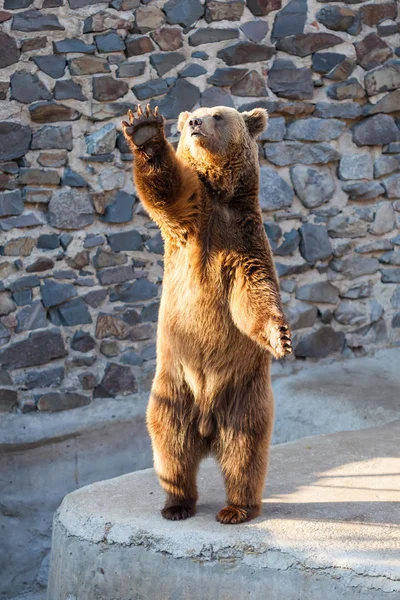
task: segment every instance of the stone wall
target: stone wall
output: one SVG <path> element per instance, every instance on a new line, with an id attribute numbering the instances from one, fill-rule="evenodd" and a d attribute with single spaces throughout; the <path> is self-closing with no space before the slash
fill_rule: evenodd
<path id="1" fill-rule="evenodd" d="M 161 237 L 138 203 L 131 179 L 131 157 L 120 132 L 120 118 L 139 101 L 157 104 L 167 119 L 168 136 L 176 142 L 176 118 L 181 110 L 221 104 L 244 110 L 257 106 L 268 107 L 271 124 L 260 140 L 261 174 L 261 201 L 266 229 L 275 254 L 286 309 L 294 331 L 296 357 L 317 358 L 343 353 L 347 356 L 400 340 L 400 131 L 400 62 L 398 5 L 395 1 L 373 2 L 350 0 L 346 3 L 268 0 L 175 0 L 147 2 L 136 0 L 4 0 L 0 38 L 0 275 L 0 411 L 55 411 L 85 405 L 100 397 L 117 397 L 148 389 L 154 366 L 157 311 L 163 271 Z"/>

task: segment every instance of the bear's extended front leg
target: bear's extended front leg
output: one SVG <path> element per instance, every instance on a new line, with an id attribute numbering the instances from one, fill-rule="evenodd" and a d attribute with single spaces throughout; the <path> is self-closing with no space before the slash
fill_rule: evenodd
<path id="1" fill-rule="evenodd" d="M 158 107 L 153 112 L 148 104 L 144 112 L 139 104 L 136 115 L 130 110 L 128 114 L 129 122 L 122 122 L 123 131 L 134 157 L 133 167 L 135 184 L 141 201 L 149 214 L 163 230 L 174 236 L 182 237 L 193 227 L 198 211 L 198 198 L 199 184 L 197 174 L 179 160 L 174 150 L 165 137 L 164 130 L 164 119 L 158 112 Z"/>
<path id="2" fill-rule="evenodd" d="M 279 359 L 292 352 L 291 333 L 281 305 L 279 285 L 276 277 L 271 255 L 261 253 L 256 257 L 250 255 L 238 260 L 231 288 L 230 301 L 230 307 L 233 320 L 240 331 L 268 350 L 275 358 Z"/>

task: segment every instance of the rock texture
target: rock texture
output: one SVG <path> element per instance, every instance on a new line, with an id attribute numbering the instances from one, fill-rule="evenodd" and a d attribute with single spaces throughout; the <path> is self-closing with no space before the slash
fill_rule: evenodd
<path id="1" fill-rule="evenodd" d="M 263 105 L 270 113 L 269 127 L 260 137 L 261 186 L 260 197 L 263 221 L 277 259 L 285 309 L 296 327 L 296 356 L 312 359 L 342 353 L 349 355 L 400 341 L 398 286 L 400 282 L 399 268 L 400 178 L 400 60 L 398 38 L 398 5 L 394 2 L 336 3 L 299 0 L 171 0 L 152 3 L 135 0 L 112 0 L 109 7 L 92 0 L 47 1 L 39 4 L 23 0 L 8 0 L 0 16 L 0 100 L 0 353 L 2 369 L 7 372 L 7 399 L 1 405 L 0 411 L 68 410 L 99 397 L 121 397 L 135 390 L 148 391 L 154 369 L 156 320 L 163 273 L 161 236 L 140 206 L 131 177 L 131 157 L 120 131 L 120 119 L 140 101 L 158 105 L 166 119 L 168 136 L 175 145 L 178 139 L 175 121 L 181 111 L 220 104 L 246 111 Z M 57 382 L 57 396 L 45 397 L 48 380 Z M 9 593 L 12 598 L 30 590 L 23 584 Z M 36 574 L 25 575 L 32 585 Z M 46 375 L 37 377 L 39 364 Z"/>

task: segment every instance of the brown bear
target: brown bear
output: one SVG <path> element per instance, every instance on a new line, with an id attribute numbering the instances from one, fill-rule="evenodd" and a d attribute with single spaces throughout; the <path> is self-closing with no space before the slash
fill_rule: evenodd
<path id="1" fill-rule="evenodd" d="M 157 338 L 157 365 L 147 412 L 147 421 L 153 447 L 155 469 L 168 498 L 161 514 L 172 521 L 194 516 L 197 498 L 196 476 L 201 459 L 211 453 L 217 458 L 225 480 L 227 504 L 216 516 L 221 523 L 240 523 L 256 517 L 260 512 L 274 413 L 270 376 L 271 355 L 280 358 L 291 352 L 290 332 L 282 309 L 278 281 L 269 244 L 264 231 L 258 197 L 259 173 L 257 137 L 266 127 L 267 113 L 263 108 L 241 113 L 228 107 L 201 108 L 180 114 L 178 124 L 181 135 L 176 153 L 164 136 L 164 119 L 148 105 L 144 112 L 139 105 L 136 116 L 129 112 L 129 123 L 122 122 L 123 130 L 134 156 L 134 179 L 139 197 L 149 214 L 159 226 L 165 242 L 165 268 Z"/>

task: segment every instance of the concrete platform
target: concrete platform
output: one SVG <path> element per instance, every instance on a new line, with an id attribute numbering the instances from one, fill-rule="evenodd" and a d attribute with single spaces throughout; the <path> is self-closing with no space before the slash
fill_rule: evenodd
<path id="1" fill-rule="evenodd" d="M 48 600 L 244 600 L 339 600 L 397 600 L 400 596 L 400 456 L 399 452 L 400 420 L 382 427 L 306 438 L 273 448 L 268 483 L 265 490 L 263 514 L 255 521 L 237 526 L 225 526 L 215 522 L 215 515 L 224 503 L 224 491 L 218 471 L 212 459 L 204 463 L 199 476 L 200 499 L 197 517 L 181 522 L 164 521 L 159 513 L 164 498 L 153 471 L 146 470 L 88 486 L 68 495 L 57 512 L 54 521 Z"/>

